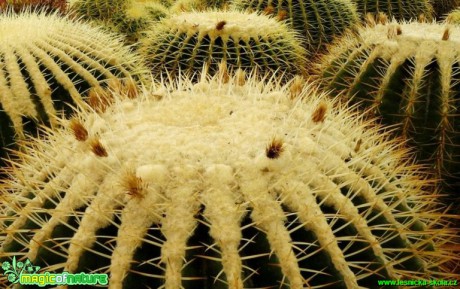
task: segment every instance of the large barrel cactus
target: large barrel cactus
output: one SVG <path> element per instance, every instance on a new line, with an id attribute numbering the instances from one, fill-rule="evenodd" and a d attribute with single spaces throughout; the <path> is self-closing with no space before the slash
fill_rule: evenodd
<path id="1" fill-rule="evenodd" d="M 219 66 L 223 63 L 231 70 L 241 69 L 250 70 L 257 68 L 260 74 L 271 74 L 276 73 L 279 77 L 282 73 L 285 77 L 305 73 L 305 52 L 301 45 L 300 36 L 285 25 L 268 16 L 251 13 L 232 11 L 206 11 L 202 12 L 188 12 L 169 16 L 150 28 L 139 50 L 156 77 L 172 77 L 185 73 L 198 75 L 205 65 L 207 73 L 214 74 L 219 70 Z"/>
<path id="2" fill-rule="evenodd" d="M 430 0 L 391 0 L 387 1 L 371 0 L 352 0 L 356 5 L 359 13 L 364 17 L 368 13 L 375 14 L 384 13 L 391 19 L 393 18 L 397 20 L 404 20 L 408 21 L 412 19 L 418 19 L 422 14 L 426 19 L 430 19 L 433 13 L 433 8 Z M 437 2 L 443 2 L 441 0 Z M 436 2 L 437 0 L 432 1 Z"/>
<path id="3" fill-rule="evenodd" d="M 416 279 L 426 282 L 451 276 L 447 264 L 455 259 L 450 239 L 454 232 L 434 195 L 424 190 L 429 184 L 423 171 L 415 165 L 398 139 L 390 140 L 378 126 L 307 86 L 298 78 L 288 85 L 268 84 L 245 79 L 240 70 L 235 78 L 191 85 L 189 80 L 140 94 L 134 99 L 135 93 L 106 93 L 88 109 L 81 109 L 72 120 L 63 120 L 63 129 L 50 131 L 48 139 L 38 139 L 23 148 L 20 161 L 9 170 L 11 177 L 1 188 L 0 197 L 4 202 L 0 219 L 0 261 L 8 265 L 12 260 L 28 260 L 48 271 L 110 273 L 108 288 L 140 289 L 145 288 L 229 288 L 233 289 L 252 288 L 379 288 L 384 286 L 378 280 Z M 4 276 L 0 283 L 10 285 Z"/>
<path id="4" fill-rule="evenodd" d="M 110 31 L 122 34 L 126 36 L 126 43 L 133 44 L 137 42 L 142 31 L 148 27 L 151 23 L 159 20 L 165 17 L 169 14 L 169 7 L 173 1 L 165 0 L 76 0 L 72 0 L 69 5 L 69 13 L 76 16 L 90 21 Z"/>
<path id="5" fill-rule="evenodd" d="M 275 16 L 280 20 L 286 20 L 292 28 L 299 32 L 305 39 L 304 45 L 307 50 L 315 52 L 324 48 L 324 45 L 330 42 L 336 37 L 340 36 L 348 29 L 358 23 L 358 16 L 355 5 L 349 0 L 273 0 L 233 0 L 231 7 L 234 9 L 247 9 L 262 12 L 266 14 Z"/>
<path id="6" fill-rule="evenodd" d="M 37 123 L 44 123 L 54 127 L 56 123 L 55 116 L 62 110 L 72 111 L 69 106 L 81 104 L 84 100 L 85 92 L 92 87 L 99 87 L 104 80 L 116 79 L 122 77 L 128 77 L 141 81 L 147 74 L 140 58 L 134 54 L 122 44 L 120 37 L 105 33 L 82 22 L 60 17 L 55 14 L 49 15 L 25 12 L 20 14 L 9 13 L 0 15 L 0 157 L 5 157 L 4 147 L 14 143 L 14 139 L 23 138 L 26 133 L 33 133 Z"/>
<path id="7" fill-rule="evenodd" d="M 435 171 L 437 178 L 441 178 L 451 193 L 460 190 L 460 120 L 459 116 L 460 100 L 460 28 L 448 27 L 443 24 L 432 24 L 412 22 L 403 24 L 391 23 L 364 28 L 357 34 L 346 37 L 330 50 L 330 54 L 324 57 L 318 66 L 323 85 L 329 89 L 345 92 L 344 96 L 359 101 L 364 101 L 363 106 L 369 107 L 376 113 L 382 116 L 384 123 L 394 125 L 408 142 L 418 148 L 419 160 L 425 160 Z"/>

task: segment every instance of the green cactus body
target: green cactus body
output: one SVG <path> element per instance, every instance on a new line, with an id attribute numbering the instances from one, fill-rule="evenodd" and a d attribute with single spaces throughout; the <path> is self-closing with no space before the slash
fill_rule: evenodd
<path id="1" fill-rule="evenodd" d="M 432 0 L 431 4 L 432 4 L 433 9 L 434 13 L 437 18 L 441 18 L 455 9 L 459 7 L 460 7 L 460 1 L 458 0 Z"/>
<path id="2" fill-rule="evenodd" d="M 391 19 L 395 18 L 397 20 L 405 20 L 418 19 L 420 15 L 424 15 L 426 19 L 431 19 L 433 12 L 433 8 L 431 5 L 430 0 L 392 0 L 388 1 L 368 0 L 353 0 L 356 5 L 358 11 L 363 17 L 368 13 L 374 14 L 383 13 L 387 15 Z"/>
<path id="3" fill-rule="evenodd" d="M 331 48 L 329 56 L 325 56 L 318 66 L 319 73 L 326 88 L 345 92 L 346 97 L 359 101 L 364 100 L 363 105 L 382 117 L 384 123 L 396 126 L 405 139 L 418 148 L 418 158 L 424 160 L 435 169 L 437 177 L 443 179 L 445 184 L 454 192 L 460 188 L 460 121 L 458 117 L 460 104 L 459 84 L 460 56 L 460 29 L 455 27 L 447 27 L 441 24 L 415 23 L 379 25 L 361 29 L 359 36 L 350 35 Z"/>
<path id="4" fill-rule="evenodd" d="M 296 1 L 286 0 L 234 0 L 232 6 L 235 9 L 247 9 L 259 11 L 269 14 L 277 15 L 278 19 L 282 20 L 286 19 L 291 26 L 305 37 L 305 46 L 307 50 L 315 52 L 334 39 L 342 34 L 358 22 L 358 18 L 355 5 L 348 0 L 300 0 Z"/>
<path id="5" fill-rule="evenodd" d="M 216 11 L 206 12 L 187 12 L 171 16 L 162 20 L 151 29 L 144 39 L 139 50 L 146 60 L 154 75 L 158 77 L 177 76 L 180 72 L 198 75 L 205 65 L 208 74 L 215 74 L 223 62 L 230 70 L 240 68 L 246 70 L 258 69 L 260 74 L 271 74 L 277 72 L 287 77 L 296 74 L 303 74 L 305 70 L 305 52 L 300 43 L 298 35 L 283 24 L 267 16 L 250 13 L 231 11 L 226 12 Z"/>
<path id="6" fill-rule="evenodd" d="M 455 258 L 449 238 L 454 234 L 434 195 L 423 189 L 428 185 L 422 170 L 413 164 L 406 150 L 382 132 L 380 127 L 305 85 L 298 78 L 288 85 L 282 86 L 274 81 L 269 84 L 245 79 L 239 70 L 236 77 L 227 79 L 225 83 L 214 80 L 194 85 L 188 79 L 138 95 L 137 99 L 127 98 L 118 93 L 111 94 L 111 105 L 102 109 L 98 106 L 80 110 L 72 120 L 63 120 L 63 129 L 49 131 L 49 139 L 37 139 L 20 153 L 21 159 L 11 171 L 11 177 L 0 190 L 4 214 L 0 219 L 0 261 L 29 258 L 35 265 L 51 271 L 110 273 L 109 288 L 164 288 L 168 289 L 191 288 L 378 288 L 377 279 L 445 279 L 450 276 L 444 265 Z"/>
<path id="7" fill-rule="evenodd" d="M 126 43 L 133 44 L 137 42 L 140 36 L 140 33 L 152 23 L 166 17 L 169 13 L 169 7 L 173 3 L 167 0 L 163 1 L 155 0 L 125 0 L 105 1 L 83 0 L 79 0 L 70 3 L 70 13 L 91 21 L 111 31 L 126 35 Z"/>
<path id="8" fill-rule="evenodd" d="M 104 33 L 100 30 L 78 21 L 74 21 L 54 15 L 37 14 L 33 13 L 13 14 L 9 13 L 0 16 L 0 156 L 5 157 L 4 147 L 14 143 L 14 138 L 23 138 L 26 132 L 33 133 L 37 123 L 44 123 L 52 126 L 56 124 L 55 118 L 56 114 L 63 110 L 72 111 L 68 105 L 80 105 L 83 100 L 82 96 L 90 87 L 99 87 L 103 81 L 125 77 L 131 77 L 136 80 L 140 80 L 146 76 L 146 71 L 139 57 L 130 52 L 128 48 L 124 48 L 119 37 Z"/>

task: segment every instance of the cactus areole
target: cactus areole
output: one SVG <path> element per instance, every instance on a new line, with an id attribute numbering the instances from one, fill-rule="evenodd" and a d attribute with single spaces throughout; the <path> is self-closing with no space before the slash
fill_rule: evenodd
<path id="1" fill-rule="evenodd" d="M 65 129 L 51 131 L 48 138 L 32 142 L 19 153 L 21 158 L 10 171 L 11 178 L 1 189 L 2 213 L 0 220 L 0 261 L 28 258 L 44 270 L 55 271 L 105 273 L 110 275 L 108 288 L 164 288 L 168 289 L 191 288 L 377 288 L 376 279 L 418 279 L 447 278 L 449 274 L 443 264 L 455 257 L 445 247 L 452 232 L 439 212 L 435 196 L 422 190 L 427 184 L 420 169 L 413 165 L 404 148 L 383 136 L 378 126 L 305 85 L 297 78 L 286 86 L 258 82 L 239 73 L 224 84 L 215 80 L 194 85 L 188 79 L 150 92 L 140 93 L 136 99 L 115 92 L 105 96 L 106 104 L 80 110 L 72 120 L 62 120 Z"/>

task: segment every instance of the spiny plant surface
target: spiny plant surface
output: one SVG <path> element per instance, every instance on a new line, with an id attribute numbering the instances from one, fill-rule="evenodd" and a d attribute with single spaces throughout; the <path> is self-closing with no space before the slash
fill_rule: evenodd
<path id="1" fill-rule="evenodd" d="M 246 70 L 258 69 L 260 74 L 271 73 L 283 74 L 287 77 L 305 72 L 305 52 L 300 43 L 300 36 L 289 29 L 286 25 L 266 16 L 255 13 L 250 13 L 234 11 L 207 11 L 203 12 L 185 12 L 165 18 L 151 28 L 143 40 L 139 50 L 146 60 L 154 75 L 158 77 L 175 76 L 180 73 L 197 74 L 206 66 L 206 73 L 215 74 L 222 63 L 230 69 L 235 70 L 239 68 Z"/>
<path id="2" fill-rule="evenodd" d="M 379 24 L 374 27 L 363 28 L 357 35 L 349 35 L 332 47 L 329 54 L 325 56 L 318 66 L 323 85 L 329 89 L 345 92 L 344 97 L 352 98 L 356 101 L 364 101 L 363 105 L 371 108 L 374 113 L 382 116 L 384 123 L 395 125 L 403 137 L 412 145 L 417 146 L 419 159 L 424 160 L 434 168 L 437 178 L 442 178 L 449 192 L 457 193 L 460 188 L 460 110 L 459 76 L 460 70 L 460 28 L 447 26 L 443 24 L 411 22 L 399 24 L 395 23 Z"/>
<path id="3" fill-rule="evenodd" d="M 368 13 L 376 14 L 383 13 L 387 15 L 391 19 L 395 19 L 399 21 L 404 20 L 408 21 L 412 19 L 417 19 L 423 14 L 425 18 L 430 19 L 433 13 L 433 8 L 431 5 L 430 0 L 391 0 L 387 1 L 371 0 L 353 0 L 361 16 L 364 16 Z"/>
<path id="4" fill-rule="evenodd" d="M 228 9 L 230 5 L 231 0 L 176 0 L 174 4 L 171 6 L 170 11 L 174 13 L 177 13 L 189 11 L 205 11 L 211 9 Z"/>
<path id="5" fill-rule="evenodd" d="M 355 5 L 349 0 L 288 0 L 234 0 L 231 5 L 232 9 L 247 9 L 262 12 L 266 14 L 275 16 L 280 20 L 286 20 L 291 27 L 300 33 L 305 37 L 305 46 L 307 50 L 315 52 L 334 39 L 342 34 L 358 22 L 358 16 Z"/>
<path id="6" fill-rule="evenodd" d="M 460 1 L 458 0 L 431 0 L 432 8 L 433 6 L 433 11 L 435 15 L 438 19 L 441 18 L 455 9 L 459 7 L 460 7 Z"/>
<path id="7" fill-rule="evenodd" d="M 26 12 L 18 14 L 9 13 L 0 15 L 0 158 L 5 156 L 4 147 L 13 143 L 15 138 L 23 138 L 26 132 L 34 132 L 36 123 L 40 122 L 53 126 L 57 123 L 54 118 L 62 109 L 72 110 L 68 106 L 82 104 L 84 93 L 91 87 L 99 87 L 102 81 L 122 77 L 131 77 L 136 80 L 140 80 L 146 76 L 146 71 L 139 56 L 134 55 L 129 49 L 123 46 L 120 37 L 105 33 L 80 21 L 74 21 L 61 17 L 56 14 L 48 15 L 41 13 Z"/>
<path id="8" fill-rule="evenodd" d="M 282 87 L 272 79 L 259 82 L 252 78 L 247 80 L 239 70 L 236 76 L 223 82 L 213 80 L 192 85 L 190 80 L 182 80 L 176 85 L 168 84 L 151 92 L 127 93 L 106 93 L 88 108 L 80 110 L 72 120 L 62 120 L 64 129 L 49 131 L 48 138 L 31 141 L 23 147 L 22 160 L 13 164 L 9 180 L 0 188 L 4 214 L 0 219 L 0 259 L 3 263 L 14 256 L 19 260 L 29 259 L 44 270 L 75 272 L 110 273 L 109 288 L 233 288 L 377 288 L 377 279 L 446 279 L 452 276 L 444 266 L 457 257 L 448 247 L 454 230 L 448 228 L 448 221 L 434 195 L 423 189 L 430 185 L 420 167 L 416 166 L 398 139 L 391 140 L 380 128 L 345 106 L 313 90 L 298 78 L 288 85 Z"/>
<path id="9" fill-rule="evenodd" d="M 454 10 L 449 13 L 448 14 L 445 20 L 446 22 L 450 24 L 459 25 L 460 23 L 460 8 Z"/>
<path id="10" fill-rule="evenodd" d="M 131 44 L 135 43 L 139 39 L 141 31 L 149 26 L 153 22 L 157 21 L 165 17 L 169 14 L 169 8 L 172 4 L 172 1 L 166 0 L 163 1 L 157 0 L 84 0 L 76 0 L 70 2 L 70 9 L 69 13 L 84 18 L 104 27 L 110 31 L 125 34 L 127 43 Z"/>

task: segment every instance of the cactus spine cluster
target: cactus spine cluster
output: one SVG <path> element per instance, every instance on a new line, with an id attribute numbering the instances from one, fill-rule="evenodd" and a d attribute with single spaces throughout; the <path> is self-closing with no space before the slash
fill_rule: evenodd
<path id="1" fill-rule="evenodd" d="M 45 270 L 75 272 L 110 273 L 109 288 L 233 288 L 377 288 L 376 279 L 432 279 L 450 277 L 444 265 L 455 257 L 448 247 L 453 230 L 446 227 L 447 219 L 442 215 L 435 196 L 424 190 L 428 184 L 422 171 L 414 165 L 406 150 L 383 134 L 378 126 L 307 86 L 298 78 L 287 85 L 260 83 L 238 71 L 237 75 L 224 83 L 214 80 L 194 85 L 188 80 L 137 95 L 131 91 L 107 93 L 89 108 L 83 108 L 70 120 L 62 120 L 64 129 L 50 131 L 48 139 L 37 139 L 19 153 L 21 159 L 10 172 L 11 178 L 1 189 L 4 215 L 0 217 L 0 261 L 4 262 L 14 256 L 21 261 L 27 258 Z"/>
<path id="2" fill-rule="evenodd" d="M 446 18 L 446 22 L 450 24 L 459 25 L 460 23 L 460 8 L 452 11 L 448 14 Z"/>
<path id="3" fill-rule="evenodd" d="M 155 25 L 146 35 L 139 50 L 144 57 L 155 76 L 176 76 L 180 73 L 196 74 L 202 71 L 204 65 L 207 73 L 215 74 L 222 63 L 230 69 L 258 70 L 260 74 L 277 73 L 286 75 L 303 74 L 305 70 L 305 51 L 301 45 L 300 37 L 284 24 L 272 18 L 260 14 L 234 11 L 207 11 L 203 12 L 186 12 L 165 18 Z"/>
<path id="4" fill-rule="evenodd" d="M 460 1 L 458 0 L 432 0 L 431 5 L 432 3 L 433 10 L 435 17 L 440 18 L 441 18 L 455 9 L 459 7 L 460 7 Z"/>
<path id="5" fill-rule="evenodd" d="M 177 13 L 189 11 L 204 11 L 212 9 L 228 9 L 231 1 L 227 0 L 176 0 L 174 4 L 171 6 L 170 11 L 174 13 Z"/>
<path id="6" fill-rule="evenodd" d="M 266 14 L 275 16 L 280 20 L 286 20 L 290 25 L 294 29 L 300 33 L 305 37 L 305 46 L 308 51 L 316 51 L 343 33 L 357 23 L 358 19 L 355 5 L 348 0 L 298 0 L 294 1 L 290 0 L 234 0 L 231 5 L 233 9 L 248 9 L 262 12 Z"/>
<path id="7" fill-rule="evenodd" d="M 460 189 L 460 119 L 458 118 L 460 103 L 459 83 L 460 55 L 460 29 L 454 26 L 450 27 L 443 24 L 410 22 L 400 24 L 396 23 L 382 24 L 361 29 L 358 35 L 349 35 L 331 48 L 330 53 L 317 65 L 324 87 L 338 91 L 345 91 L 346 96 L 355 100 L 364 100 L 363 106 L 371 107 L 372 111 L 382 116 L 384 123 L 396 125 L 403 137 L 418 148 L 418 157 L 432 166 L 436 172 L 436 177 L 444 180 L 444 184 L 455 192 Z"/>
<path id="8" fill-rule="evenodd" d="M 5 156 L 4 146 L 14 143 L 14 137 L 23 138 L 26 130 L 30 133 L 34 132 L 35 123 L 44 123 L 52 126 L 56 124 L 55 116 L 62 110 L 66 109 L 71 112 L 69 105 L 82 104 L 84 93 L 90 88 L 99 87 L 104 80 L 128 77 L 139 80 L 144 77 L 146 71 L 139 57 L 130 52 L 128 48 L 124 47 L 119 37 L 104 33 L 100 30 L 78 21 L 72 21 L 66 18 L 60 17 L 55 14 L 49 15 L 25 12 L 20 14 L 7 13 L 0 15 L 0 146 L 0 158 Z"/>

